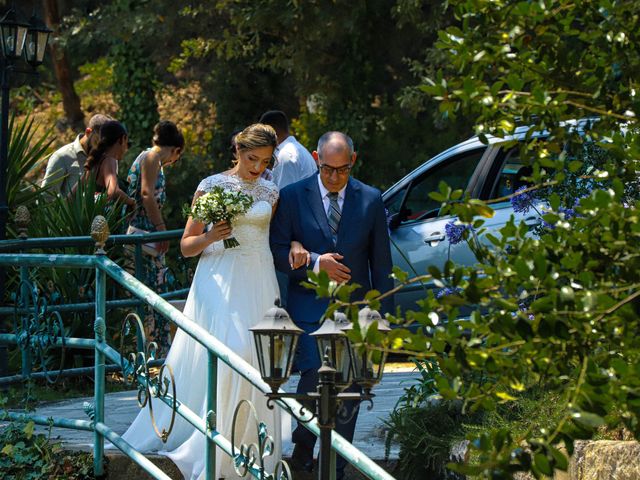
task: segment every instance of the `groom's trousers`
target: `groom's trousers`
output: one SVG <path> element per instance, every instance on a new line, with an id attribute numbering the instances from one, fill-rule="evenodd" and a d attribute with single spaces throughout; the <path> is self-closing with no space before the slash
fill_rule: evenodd
<path id="1" fill-rule="evenodd" d="M 344 402 L 345 409 L 341 414 L 336 416 L 336 432 L 351 443 L 353 439 L 358 412 L 353 411 L 359 408 L 359 402 L 351 400 Z M 319 380 L 318 369 L 312 368 L 301 373 L 300 380 L 296 390 L 298 394 L 315 391 Z M 317 437 L 299 423 L 292 435 L 292 442 L 299 444 L 310 451 L 313 451 Z M 336 461 L 336 469 L 339 474 L 344 470 L 347 462 L 342 456 L 338 455 Z M 344 392 L 355 392 L 360 393 L 362 390 L 360 386 L 354 383 Z M 302 402 L 304 406 L 312 411 L 315 411 L 315 405 Z"/>

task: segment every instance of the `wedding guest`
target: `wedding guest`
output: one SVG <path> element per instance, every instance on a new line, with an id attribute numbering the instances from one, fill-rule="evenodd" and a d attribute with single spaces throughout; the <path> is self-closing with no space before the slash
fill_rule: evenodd
<path id="1" fill-rule="evenodd" d="M 297 140 L 289 131 L 289 122 L 285 113 L 278 110 L 264 112 L 260 119 L 260 123 L 266 124 L 272 126 L 276 132 L 278 142 L 278 146 L 275 152 L 275 164 L 273 170 L 273 182 L 281 189 L 290 184 L 299 181 L 312 175 L 317 172 L 317 166 L 310 152 L 301 144 Z"/>
<path id="2" fill-rule="evenodd" d="M 138 155 L 129 170 L 127 179 L 129 184 L 128 193 L 135 201 L 135 209 L 126 233 L 147 233 L 167 230 L 165 221 L 162 215 L 162 209 L 166 200 L 165 184 L 166 184 L 164 169 L 175 164 L 180 159 L 185 144 L 183 135 L 173 122 L 165 120 L 155 125 L 152 146 Z M 160 292 L 165 282 L 166 265 L 164 256 L 170 246 L 168 240 L 151 244 L 146 244 L 143 248 L 143 266 L 141 281 L 154 290 Z M 170 346 L 170 324 L 163 316 L 155 314 L 150 308 L 144 322 L 148 340 L 158 344 L 160 354 L 164 354 Z"/>
<path id="3" fill-rule="evenodd" d="M 117 174 L 119 161 L 123 158 L 129 147 L 128 133 L 125 127 L 119 121 L 109 120 L 101 126 L 100 133 L 91 135 L 89 153 L 84 166 L 84 172 L 80 181 L 87 182 L 92 178 L 95 182 L 97 193 L 106 193 L 108 199 L 113 202 L 119 201 L 130 207 L 135 205 L 134 199 L 130 197 L 119 187 Z M 75 193 L 78 183 L 71 189 L 71 196 Z"/>
<path id="4" fill-rule="evenodd" d="M 91 117 L 84 133 L 79 134 L 74 141 L 56 150 L 50 157 L 47 163 L 45 174 L 41 186 L 48 189 L 51 194 L 60 194 L 66 197 L 72 190 L 82 175 L 89 150 L 90 143 L 89 141 L 92 134 L 99 134 L 102 125 L 113 119 L 107 115 L 97 114 Z"/>

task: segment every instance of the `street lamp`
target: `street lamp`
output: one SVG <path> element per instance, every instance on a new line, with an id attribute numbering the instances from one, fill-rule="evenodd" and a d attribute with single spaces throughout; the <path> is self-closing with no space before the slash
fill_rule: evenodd
<path id="1" fill-rule="evenodd" d="M 370 401 L 374 396 L 370 389 L 381 379 L 385 356 L 376 357 L 368 354 L 361 355 L 354 353 L 354 347 L 349 340 L 346 331 L 353 327 L 344 313 L 336 312 L 333 318 L 326 318 L 321 327 L 309 335 L 314 336 L 323 366 L 318 370 L 319 380 L 317 391 L 304 394 L 278 392 L 278 387 L 288 380 L 291 367 L 290 362 L 294 355 L 298 332 L 293 333 L 290 324 L 295 326 L 284 309 L 278 308 L 277 313 L 270 309 L 262 322 L 250 329 L 253 333 L 258 351 L 260 371 L 263 380 L 271 386 L 272 391 L 266 394 L 269 400 L 292 398 L 305 403 L 312 403 L 316 406 L 313 417 L 317 418 L 320 435 L 319 480 L 327 480 L 331 479 L 331 432 L 335 427 L 338 405 L 344 401 Z M 360 311 L 358 322 L 361 328 L 369 329 L 376 325 L 381 335 L 390 329 L 383 324 L 379 313 L 367 308 Z M 363 387 L 365 393 L 349 392 L 341 392 L 351 384 L 354 377 L 354 366 L 363 363 L 360 373 L 356 372 L 356 382 Z M 278 369 L 274 374 L 273 366 L 276 358 L 282 358 L 281 364 L 289 367 Z M 357 346 L 366 352 L 370 350 L 365 346 Z M 281 342 L 274 342 L 274 338 L 282 338 Z M 286 340 L 293 335 L 295 339 Z"/>
<path id="2" fill-rule="evenodd" d="M 249 330 L 253 332 L 259 363 L 259 367 L 262 378 L 271 388 L 274 393 L 278 391 L 279 387 L 286 382 L 290 374 L 298 338 L 304 331 L 297 327 L 291 320 L 287 312 L 279 306 L 279 300 L 276 300 L 276 306 L 269 309 L 263 318 L 263 320 Z"/>
<path id="3" fill-rule="evenodd" d="M 22 54 L 23 49 L 29 25 L 22 22 L 18 21 L 17 15 L 14 9 L 10 9 L 0 21 L 0 28 L 2 35 L 2 52 L 5 59 L 12 60 L 18 59 Z"/>
<path id="4" fill-rule="evenodd" d="M 371 349 L 364 345 L 352 346 L 350 350 L 352 364 L 354 372 L 354 381 L 363 388 L 366 393 L 370 393 L 371 389 L 381 380 L 386 360 L 387 353 Z M 362 337 L 366 338 L 370 328 L 376 327 L 378 334 L 385 334 L 391 330 L 378 312 L 367 307 L 360 310 L 358 317 L 359 326 L 362 333 Z M 350 324 L 342 328 L 346 331 L 350 330 L 354 327 Z"/>
<path id="5" fill-rule="evenodd" d="M 10 8 L 0 21 L 0 44 L 2 56 L 0 60 L 1 76 L 0 82 L 1 96 L 0 121 L 0 240 L 4 240 L 6 236 L 6 222 L 8 214 L 7 195 L 7 179 L 9 134 L 8 130 L 10 93 L 10 72 L 27 73 L 36 73 L 36 67 L 42 63 L 49 36 L 51 32 L 41 20 L 34 14 L 31 18 L 30 23 L 19 21 L 16 9 Z M 0 346 L 0 375 L 5 375 L 7 370 L 7 363 L 6 346 Z M 24 52 L 25 60 L 33 68 L 25 70 L 17 69 L 17 63 Z M 4 270 L 0 268 L 0 300 L 4 299 Z"/>
<path id="6" fill-rule="evenodd" d="M 0 241 L 5 239 L 8 208 L 6 194 L 6 188 L 8 161 L 8 132 L 10 89 L 10 80 L 11 72 L 25 73 L 30 74 L 36 73 L 36 67 L 42 63 L 51 30 L 34 14 L 28 23 L 19 20 L 15 9 L 11 8 L 0 21 L 0 27 L 2 55 L 1 65 L 2 73 L 1 85 L 0 136 Z M 24 60 L 33 68 L 25 70 L 17 68 L 19 59 L 24 55 Z"/>
<path id="7" fill-rule="evenodd" d="M 328 318 L 324 320 L 320 328 L 311 334 L 316 340 L 320 358 L 323 359 L 327 354 L 329 365 L 335 369 L 335 381 L 336 387 L 340 390 L 344 390 L 353 383 L 353 372 L 351 356 L 351 345 L 345 332 L 345 328 L 352 326 L 344 313 L 336 312 L 333 319 Z"/>
<path id="8" fill-rule="evenodd" d="M 41 19 L 34 14 L 29 21 L 30 25 L 26 36 L 24 52 L 26 62 L 35 68 L 43 63 L 45 51 L 48 43 L 49 37 L 52 32 Z"/>

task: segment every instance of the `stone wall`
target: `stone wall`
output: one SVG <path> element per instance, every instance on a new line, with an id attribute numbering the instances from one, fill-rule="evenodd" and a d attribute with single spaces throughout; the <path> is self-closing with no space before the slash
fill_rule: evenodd
<path id="1" fill-rule="evenodd" d="M 568 472 L 557 472 L 554 476 L 554 480 L 640 480 L 640 443 L 633 441 L 618 441 L 603 440 L 599 441 L 576 441 L 574 453 L 570 461 Z M 533 475 L 517 475 L 515 480 L 534 480 Z"/>

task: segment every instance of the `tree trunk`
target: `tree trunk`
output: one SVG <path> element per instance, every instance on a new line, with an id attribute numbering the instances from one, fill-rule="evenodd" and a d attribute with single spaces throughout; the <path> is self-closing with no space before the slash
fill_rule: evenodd
<path id="1" fill-rule="evenodd" d="M 71 127 L 77 130 L 84 130 L 84 114 L 81 108 L 80 99 L 75 90 L 72 79 L 70 64 L 65 49 L 60 47 L 56 40 L 58 33 L 60 21 L 57 0 L 43 0 L 43 4 L 46 22 L 53 31 L 51 40 L 49 46 L 55 73 L 59 89 L 62 95 L 63 107 L 67 121 Z"/>

